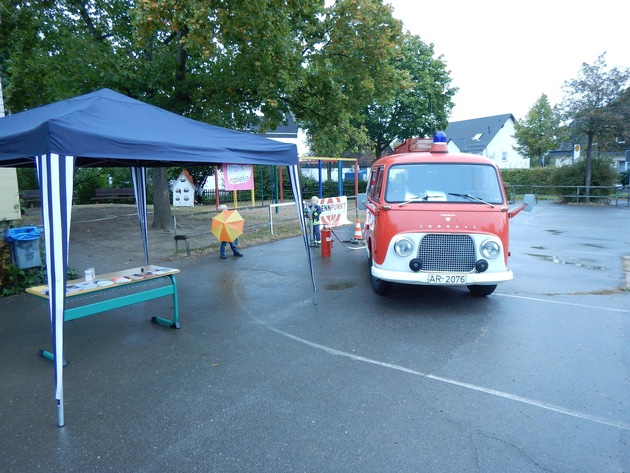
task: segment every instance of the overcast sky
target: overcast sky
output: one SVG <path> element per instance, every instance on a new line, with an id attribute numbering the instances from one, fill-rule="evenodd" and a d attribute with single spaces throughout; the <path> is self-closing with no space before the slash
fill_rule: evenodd
<path id="1" fill-rule="evenodd" d="M 553 106 L 563 98 L 562 84 L 577 77 L 583 63 L 593 64 L 601 53 L 606 52 L 607 67 L 630 68 L 630 3 L 626 0 L 530 0 L 522 2 L 512 2 L 504 0 L 445 0 L 429 2 L 424 0 L 383 0 L 394 7 L 394 17 L 403 21 L 405 29 L 418 36 L 427 44 L 433 43 L 436 56 L 442 55 L 453 81 L 452 85 L 460 89 L 453 99 L 455 104 L 450 121 L 455 121 L 511 113 L 520 121 L 544 92 Z"/>

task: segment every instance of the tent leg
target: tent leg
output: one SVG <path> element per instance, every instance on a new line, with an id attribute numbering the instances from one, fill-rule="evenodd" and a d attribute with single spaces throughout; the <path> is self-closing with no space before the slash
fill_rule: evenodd
<path id="1" fill-rule="evenodd" d="M 39 351 L 39 355 L 44 358 L 46 358 L 52 361 L 54 361 L 54 354 L 46 350 L 40 349 Z M 63 366 L 66 367 L 68 363 L 67 362 L 65 358 L 63 358 L 62 361 Z"/>
<path id="2" fill-rule="evenodd" d="M 65 424 L 64 414 L 64 410 L 63 399 L 59 399 L 57 400 L 58 412 L 58 422 L 57 420 L 58 427 L 63 427 Z"/>

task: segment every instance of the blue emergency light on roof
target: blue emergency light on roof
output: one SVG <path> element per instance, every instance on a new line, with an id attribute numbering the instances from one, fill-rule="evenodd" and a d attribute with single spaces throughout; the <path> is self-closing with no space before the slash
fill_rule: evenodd
<path id="1" fill-rule="evenodd" d="M 444 132 L 439 131 L 434 134 L 433 143 L 430 150 L 431 153 L 448 153 L 448 148 L 447 143 L 446 136 Z"/>
<path id="2" fill-rule="evenodd" d="M 435 133 L 433 141 L 435 143 L 446 143 L 446 135 L 444 132 L 440 131 L 439 131 Z"/>

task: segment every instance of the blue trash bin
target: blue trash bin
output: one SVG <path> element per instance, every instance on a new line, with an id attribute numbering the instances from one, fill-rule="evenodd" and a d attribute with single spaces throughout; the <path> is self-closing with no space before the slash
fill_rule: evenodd
<path id="1" fill-rule="evenodd" d="M 10 243 L 12 259 L 15 264 L 21 269 L 23 269 L 40 266 L 42 265 L 39 242 L 40 238 L 40 232 L 38 228 L 33 226 L 28 227 L 12 228 L 5 231 L 5 240 Z"/>

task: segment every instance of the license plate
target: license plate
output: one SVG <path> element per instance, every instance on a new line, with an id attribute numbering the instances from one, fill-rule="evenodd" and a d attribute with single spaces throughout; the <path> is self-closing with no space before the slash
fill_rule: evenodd
<path id="1" fill-rule="evenodd" d="M 466 275 L 458 275 L 436 274 L 427 274 L 427 281 L 428 283 L 448 285 L 451 284 L 467 284 Z"/>

